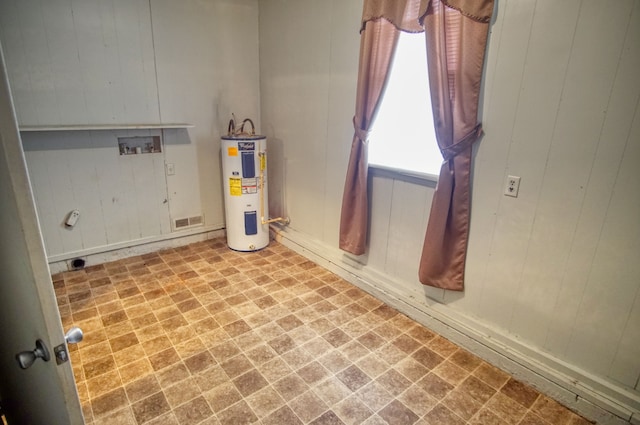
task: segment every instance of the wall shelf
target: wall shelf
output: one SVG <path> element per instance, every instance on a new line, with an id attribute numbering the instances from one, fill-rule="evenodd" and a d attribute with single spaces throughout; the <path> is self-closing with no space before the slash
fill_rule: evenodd
<path id="1" fill-rule="evenodd" d="M 25 126 L 21 126 L 19 129 L 20 132 L 34 132 L 57 131 L 85 131 L 108 130 L 147 129 L 172 129 L 191 128 L 195 126 L 193 124 L 183 123 L 150 124 L 147 123 L 137 123 L 133 124 L 98 124 L 76 125 L 61 125 Z"/>

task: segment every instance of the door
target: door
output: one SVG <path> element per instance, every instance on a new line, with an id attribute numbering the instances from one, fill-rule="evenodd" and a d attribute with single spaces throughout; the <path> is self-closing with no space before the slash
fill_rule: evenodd
<path id="1" fill-rule="evenodd" d="M 2 49 L 0 45 L 0 304 L 0 403 L 9 425 L 50 425 L 83 424 L 83 419 L 70 361 L 57 366 L 53 348 L 64 343 L 64 336 L 37 218 L 11 98 Z M 21 369 L 15 357 L 18 352 L 35 350 L 37 339 L 42 340 L 52 354 L 48 363 L 39 358 L 26 370 Z"/>

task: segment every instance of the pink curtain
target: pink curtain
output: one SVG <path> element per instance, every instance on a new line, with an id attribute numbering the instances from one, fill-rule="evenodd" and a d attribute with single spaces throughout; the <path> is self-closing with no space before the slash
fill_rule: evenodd
<path id="1" fill-rule="evenodd" d="M 339 245 L 342 250 L 358 255 L 365 253 L 368 224 L 368 170 L 367 151 L 368 135 L 381 99 L 388 75 L 400 30 L 415 32 L 423 31 L 417 20 L 420 4 L 419 0 L 365 0 L 361 30 L 360 58 L 356 99 L 356 111 L 353 119 L 354 133 L 344 189 L 341 216 Z"/>
<path id="2" fill-rule="evenodd" d="M 420 19 L 425 28 L 430 86 L 433 113 L 437 140 L 444 158 L 433 200 L 419 267 L 419 279 L 423 284 L 446 289 L 460 291 L 464 289 L 464 276 L 470 217 L 470 177 L 472 145 L 482 134 L 482 127 L 477 121 L 478 103 L 489 24 L 493 8 L 493 0 L 421 0 Z"/>

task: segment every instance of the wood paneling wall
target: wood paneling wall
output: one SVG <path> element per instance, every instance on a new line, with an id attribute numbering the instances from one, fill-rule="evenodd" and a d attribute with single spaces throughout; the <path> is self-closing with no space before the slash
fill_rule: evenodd
<path id="1" fill-rule="evenodd" d="M 640 78 L 640 0 L 572 0 L 566 1 L 534 0 L 521 2 L 500 1 L 492 23 L 481 104 L 481 117 L 486 134 L 475 149 L 472 218 L 465 292 L 457 293 L 425 288 L 417 281 L 417 268 L 434 185 L 377 173 L 371 179 L 371 223 L 368 255 L 356 260 L 359 269 L 387 276 L 389 291 L 402 294 L 417 308 L 433 306 L 434 302 L 464 320 L 499 335 L 507 347 L 522 345 L 539 354 L 537 362 L 566 365 L 561 372 L 579 379 L 588 376 L 603 385 L 597 389 L 608 397 L 622 397 L 625 405 L 640 411 L 640 189 Z M 339 254 L 337 239 L 342 189 L 351 140 L 358 56 L 361 0 L 320 2 L 306 1 L 260 0 L 262 118 L 268 135 L 283 146 L 277 166 L 284 170 L 284 195 L 279 207 L 291 217 L 290 229 L 348 265 L 355 260 Z M 519 198 L 502 196 L 506 175 L 522 176 Z"/>
<path id="2" fill-rule="evenodd" d="M 204 215 L 205 231 L 224 228 L 224 214 L 219 150 L 221 134 L 225 133 L 232 111 L 238 118 L 251 117 L 260 129 L 259 105 L 258 0 L 188 0 L 180 2 L 161 0 L 0 0 L 0 37 L 5 55 L 18 120 L 20 126 L 189 122 L 194 128 L 163 130 L 163 153 L 119 158 L 115 131 L 90 131 L 23 133 L 27 160 L 49 257 L 56 260 L 169 237 L 171 219 Z M 81 219 L 75 230 L 65 229 L 62 223 L 67 212 L 75 208 L 81 211 Z M 165 176 L 164 162 L 174 164 L 175 175 Z"/>
<path id="3" fill-rule="evenodd" d="M 78 131 L 30 132 L 21 134 L 26 158 L 48 256 L 53 259 L 67 255 L 79 256 L 88 249 L 106 249 L 126 242 L 143 240 L 170 233 L 171 229 L 163 153 L 156 153 L 133 155 L 119 155 L 117 136 L 160 135 L 160 130 L 135 131 Z M 79 209 L 81 216 L 74 228 L 65 228 L 64 221 L 72 209 Z"/>
<path id="4" fill-rule="evenodd" d="M 23 1 L 3 0 L 0 4 L 0 23 L 2 41 L 19 125 L 84 124 L 109 123 L 118 124 L 142 122 L 159 122 L 158 97 L 151 22 L 148 0 L 118 1 L 27 0 Z"/>

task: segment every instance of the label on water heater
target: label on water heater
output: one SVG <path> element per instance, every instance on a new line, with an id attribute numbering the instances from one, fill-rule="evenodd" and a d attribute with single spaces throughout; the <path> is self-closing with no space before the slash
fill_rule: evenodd
<path id="1" fill-rule="evenodd" d="M 244 142 L 240 141 L 242 142 L 238 142 L 238 149 L 241 151 L 246 151 L 255 150 L 255 142 Z"/>
<path id="2" fill-rule="evenodd" d="M 243 178 L 242 181 L 242 194 L 254 194 L 258 192 L 257 178 Z"/>
<path id="3" fill-rule="evenodd" d="M 258 231 L 257 228 L 257 211 L 246 211 L 244 213 L 245 231 L 245 235 L 256 235 Z"/>
<path id="4" fill-rule="evenodd" d="M 253 151 L 241 151 L 242 156 L 241 160 L 242 164 L 242 176 L 245 178 L 253 178 L 256 176 L 255 163 L 255 156 Z"/>
<path id="5" fill-rule="evenodd" d="M 228 156 L 238 156 L 238 149 L 235 147 L 229 147 L 227 148 L 228 154 Z"/>
<path id="6" fill-rule="evenodd" d="M 238 178 L 232 178 L 229 178 L 229 180 L 230 196 L 241 196 L 243 191 L 242 188 L 242 179 Z"/>

